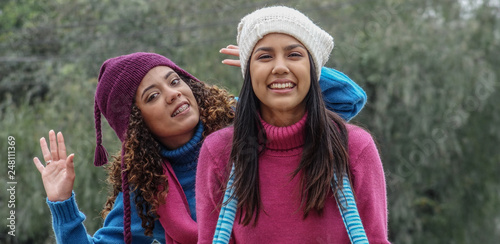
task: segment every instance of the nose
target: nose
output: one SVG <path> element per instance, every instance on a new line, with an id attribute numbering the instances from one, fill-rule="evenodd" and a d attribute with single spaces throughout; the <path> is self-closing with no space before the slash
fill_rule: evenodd
<path id="1" fill-rule="evenodd" d="M 165 99 L 167 104 L 172 104 L 177 98 L 181 97 L 181 92 L 177 90 L 173 89 L 167 89 Z"/>
<path id="2" fill-rule="evenodd" d="M 285 59 L 281 57 L 277 57 L 275 60 L 274 65 L 272 72 L 274 74 L 286 74 L 289 72 L 289 68 L 288 67 Z"/>

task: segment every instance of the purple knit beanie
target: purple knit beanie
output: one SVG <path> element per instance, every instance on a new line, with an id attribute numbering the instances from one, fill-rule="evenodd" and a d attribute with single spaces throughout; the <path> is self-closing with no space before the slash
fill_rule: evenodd
<path id="1" fill-rule="evenodd" d="M 172 68 L 177 74 L 199 81 L 195 77 L 190 74 L 179 67 L 173 62 L 167 58 L 158 54 L 139 52 L 109 59 L 105 61 L 101 67 L 95 95 L 95 105 L 94 109 L 95 117 L 96 141 L 96 148 L 94 164 L 97 166 L 101 166 L 107 163 L 107 153 L 102 145 L 101 120 L 100 114 L 102 113 L 122 143 L 125 141 L 126 137 L 131 108 L 134 101 L 137 89 L 145 75 L 153 68 L 157 66 L 166 66 Z"/>
<path id="2" fill-rule="evenodd" d="M 94 164 L 96 166 L 101 166 L 107 163 L 107 152 L 102 143 L 101 120 L 101 112 L 122 143 L 121 161 L 122 173 L 122 187 L 124 207 L 124 239 L 125 243 L 131 243 L 132 238 L 130 229 L 131 223 L 130 210 L 131 212 L 128 178 L 128 172 L 124 170 L 126 168 L 124 162 L 124 148 L 132 105 L 134 101 L 137 89 L 145 75 L 153 68 L 157 66 L 166 66 L 172 68 L 178 75 L 199 81 L 195 77 L 182 69 L 170 60 L 165 57 L 158 54 L 139 52 L 113 58 L 106 60 L 101 67 L 98 79 L 98 84 L 96 89 L 94 109 L 96 136 L 96 146 Z"/>

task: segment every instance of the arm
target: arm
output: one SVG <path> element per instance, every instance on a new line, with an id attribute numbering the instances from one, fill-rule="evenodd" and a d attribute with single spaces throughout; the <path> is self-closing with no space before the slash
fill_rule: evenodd
<path id="1" fill-rule="evenodd" d="M 205 141 L 200 151 L 197 170 L 196 187 L 196 201 L 197 203 L 196 208 L 198 220 L 198 243 L 212 243 L 220 209 L 220 204 L 222 201 L 223 196 L 221 176 L 217 176 L 217 172 L 222 172 L 216 165 L 216 161 L 212 156 Z"/>
<path id="2" fill-rule="evenodd" d="M 52 214 L 52 226 L 56 237 L 57 243 L 94 243 L 89 235 L 88 236 L 85 228 L 83 222 L 85 219 L 85 215 L 79 211 L 73 194 L 69 199 L 63 201 L 53 202 L 47 199 L 47 203 L 49 207 Z"/>
<path id="3" fill-rule="evenodd" d="M 40 139 L 40 143 L 45 162 L 51 162 L 44 166 L 38 158 L 34 158 L 34 163 L 41 174 L 45 190 L 47 194 L 47 202 L 52 214 L 52 223 L 57 243 L 118 243 L 123 242 L 123 202 L 121 192 L 118 196 L 112 209 L 105 220 L 104 226 L 95 233 L 94 237 L 88 235 L 83 223 L 85 219 L 85 215 L 79 211 L 73 191 L 72 193 L 75 175 L 73 161 L 73 154 L 67 157 L 63 135 L 59 132 L 57 135 L 57 143 L 54 131 L 49 131 L 50 151 L 44 138 Z M 154 238 L 144 236 L 144 230 L 141 226 L 141 221 L 138 215 L 135 207 L 131 207 L 132 224 L 131 228 L 134 240 L 140 243 L 151 243 Z M 164 234 L 160 224 L 155 224 L 154 237 L 164 243 Z M 160 231 L 156 230 L 160 227 Z"/>
<path id="4" fill-rule="evenodd" d="M 376 146 L 370 134 L 359 128 L 349 135 L 350 146 L 353 140 L 358 140 L 358 150 L 354 149 L 353 151 L 357 151 L 357 155 L 354 155 L 350 158 L 352 167 L 351 172 L 353 177 L 352 182 L 356 198 L 357 205 L 363 225 L 370 243 L 389 243 L 388 238 L 388 220 L 386 188 L 385 178 L 382 163 Z"/>
<path id="5" fill-rule="evenodd" d="M 96 231 L 93 237 L 94 241 L 103 241 L 107 243 L 119 243 L 123 242 L 123 217 L 124 213 L 123 194 L 120 192 L 115 200 L 113 208 L 105 218 L 103 227 Z M 135 194 L 131 191 L 130 195 L 131 209 L 131 223 L 132 243 L 152 243 L 155 239 L 161 243 L 165 243 L 165 233 L 159 221 L 155 221 L 155 226 L 153 230 L 153 236 L 145 236 L 143 227 L 142 226 L 142 221 L 138 214 L 137 209 L 134 203 Z"/>
<path id="6" fill-rule="evenodd" d="M 57 242 L 58 243 L 119 243 L 123 242 L 123 196 L 121 192 L 117 197 L 113 208 L 107 216 L 104 222 L 104 226 L 98 230 L 93 236 L 88 235 L 83 223 L 85 219 L 85 215 L 79 211 L 74 194 L 68 200 L 57 202 L 46 201 L 52 213 L 53 227 Z M 165 244 L 164 233 L 160 223 L 156 222 L 152 237 L 148 237 L 144 235 L 144 230 L 141 225 L 141 220 L 135 207 L 131 207 L 131 228 L 133 239 L 133 243 L 150 243 L 155 239 Z"/>
<path id="7" fill-rule="evenodd" d="M 332 68 L 322 67 L 322 70 L 319 82 L 327 109 L 338 114 L 347 121 L 350 120 L 358 114 L 366 103 L 367 97 L 363 89 L 343 73 Z M 220 50 L 221 53 L 237 57 L 239 56 L 239 51 L 238 46 L 230 45 Z M 227 65 L 239 67 L 241 62 L 237 59 L 225 59 L 221 62 Z"/>
<path id="8" fill-rule="evenodd" d="M 366 102 L 367 98 L 366 94 L 363 89 L 359 86 L 347 76 L 341 72 L 331 68 L 322 67 L 320 80 L 319 81 L 323 96 L 327 109 L 338 114 L 347 121 L 351 120 L 355 116 L 360 112 Z"/>

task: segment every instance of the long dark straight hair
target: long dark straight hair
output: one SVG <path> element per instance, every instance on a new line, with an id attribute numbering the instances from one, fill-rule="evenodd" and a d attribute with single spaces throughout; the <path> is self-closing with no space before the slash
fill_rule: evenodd
<path id="1" fill-rule="evenodd" d="M 300 172 L 304 172 L 300 182 L 302 190 L 301 205 L 304 209 L 304 218 L 306 218 L 311 210 L 315 210 L 321 215 L 328 194 L 331 190 L 331 183 L 335 189 L 334 197 L 338 199 L 337 189 L 342 190 L 342 185 L 335 182 L 342 182 L 344 175 L 349 176 L 347 132 L 343 119 L 335 113 L 327 110 L 322 97 L 321 91 L 315 70 L 315 64 L 308 52 L 311 72 L 311 86 L 305 98 L 307 117 L 305 127 L 305 135 L 304 147 L 301 160 L 298 167 L 292 174 L 292 179 Z M 250 73 L 250 59 L 247 63 L 246 72 L 235 115 L 233 142 L 230 159 L 235 164 L 234 181 L 233 186 L 235 191 L 234 195 L 238 200 L 239 224 L 247 225 L 253 220 L 254 226 L 258 220 L 262 202 L 260 192 L 258 164 L 259 164 L 259 154 L 265 150 L 266 135 L 259 118 L 260 102 L 253 91 Z M 337 181 L 333 180 L 336 175 Z"/>

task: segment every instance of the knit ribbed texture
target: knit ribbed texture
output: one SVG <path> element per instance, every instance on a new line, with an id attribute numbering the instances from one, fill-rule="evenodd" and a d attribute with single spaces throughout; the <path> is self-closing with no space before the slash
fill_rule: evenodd
<path id="1" fill-rule="evenodd" d="M 239 48 L 242 75 L 245 76 L 248 61 L 257 42 L 266 35 L 272 33 L 278 33 L 287 34 L 294 37 L 304 45 L 311 54 L 316 66 L 316 72 L 319 80 L 321 72 L 321 67 L 325 65 L 334 46 L 333 37 L 316 25 L 306 16 L 295 9 L 283 6 L 276 6 L 259 9 L 253 12 L 244 17 L 239 23 L 238 28 L 237 41 Z"/>
<path id="2" fill-rule="evenodd" d="M 367 244 L 369 243 L 358 211 L 354 196 L 348 176 L 344 174 L 342 183 L 343 187 L 343 191 L 338 190 L 337 192 L 339 199 L 336 199 L 337 204 L 340 212 L 350 240 L 354 244 Z M 333 183 L 332 186 L 332 191 L 334 191 Z M 335 181 L 337 181 L 335 174 Z"/>
<path id="3" fill-rule="evenodd" d="M 266 147 L 273 150 L 289 150 L 298 148 L 304 146 L 304 129 L 307 118 L 307 113 L 305 113 L 303 117 L 296 123 L 292 125 L 284 127 L 280 127 L 269 124 L 261 118 L 260 119 L 267 136 Z"/>
<path id="4" fill-rule="evenodd" d="M 319 83 L 325 104 L 328 110 L 333 111 L 340 115 L 344 119 L 348 121 L 358 114 L 366 103 L 367 96 L 364 90 L 346 75 L 339 71 L 325 67 L 323 67 L 321 71 L 321 76 Z"/>
<path id="5" fill-rule="evenodd" d="M 161 155 L 168 159 L 185 194 L 189 205 L 191 218 L 196 221 L 195 187 L 195 183 L 197 164 L 198 157 L 202 142 L 202 135 L 204 128 L 201 120 L 198 125 L 195 133 L 191 140 L 181 147 L 174 150 L 169 150 L 163 147 L 161 150 Z"/>
<path id="6" fill-rule="evenodd" d="M 234 195 L 234 188 L 232 187 L 234 180 L 234 164 L 233 164 L 228 182 L 227 182 L 223 200 L 223 204 L 220 211 L 215 231 L 213 240 L 212 244 L 224 244 L 229 243 L 231 236 L 232 231 L 234 222 L 236 215 L 238 199 Z"/>
<path id="7" fill-rule="evenodd" d="M 61 223 L 65 223 L 70 222 L 77 218 L 81 218 L 85 219 L 85 216 L 79 212 L 77 208 L 68 207 L 68 205 L 71 206 L 76 206 L 76 202 L 74 197 L 74 193 L 72 193 L 72 196 L 68 199 L 64 201 L 56 202 L 52 202 L 47 199 L 47 203 L 52 213 L 52 218 L 55 225 L 60 225 Z"/>

